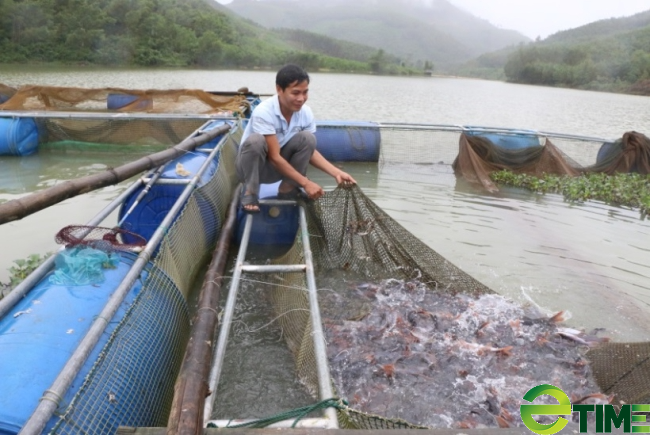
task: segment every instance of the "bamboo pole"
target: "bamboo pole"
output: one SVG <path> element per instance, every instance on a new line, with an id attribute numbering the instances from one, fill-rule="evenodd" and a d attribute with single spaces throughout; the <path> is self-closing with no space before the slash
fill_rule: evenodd
<path id="1" fill-rule="evenodd" d="M 197 435 L 202 433 L 203 424 L 204 400 L 209 394 L 208 379 L 218 317 L 217 313 L 219 297 L 231 239 L 235 228 L 240 188 L 241 184 L 235 192 L 227 213 L 225 222 L 222 229 L 200 292 L 198 308 L 194 319 L 190 339 L 187 346 L 181 371 L 176 382 L 173 403 L 167 427 L 167 435 Z"/>
<path id="2" fill-rule="evenodd" d="M 202 132 L 195 136 L 186 139 L 172 148 L 149 155 L 116 168 L 111 168 L 101 173 L 69 180 L 38 192 L 0 204 L 0 224 L 20 219 L 69 198 L 95 190 L 106 186 L 116 184 L 142 172 L 159 166 L 186 153 L 226 132 L 231 128 L 228 123 L 218 128 Z"/>

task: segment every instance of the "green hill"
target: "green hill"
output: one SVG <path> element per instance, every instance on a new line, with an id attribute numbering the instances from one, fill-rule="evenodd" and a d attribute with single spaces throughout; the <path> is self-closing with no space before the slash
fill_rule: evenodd
<path id="1" fill-rule="evenodd" d="M 425 3 L 418 0 L 356 0 L 352 2 L 345 0 L 268 0 L 264 1 L 250 0 L 235 0 L 226 6 L 236 13 L 268 28 L 297 28 L 382 49 L 399 57 L 403 63 L 420 67 L 425 61 L 431 61 L 441 66 L 464 62 L 480 54 L 531 40 L 517 32 L 498 28 L 485 21 L 455 7 L 445 0 L 435 0 Z"/>
<path id="2" fill-rule="evenodd" d="M 647 94 L 650 87 L 650 10 L 630 17 L 598 21 L 578 28 L 557 33 L 542 41 L 519 48 L 509 55 L 503 69 L 508 81 L 522 83 Z"/>
<path id="3" fill-rule="evenodd" d="M 641 94 L 650 96 L 650 10 L 627 17 L 602 20 L 573 29 L 558 32 L 545 39 L 484 54 L 458 67 L 454 72 L 460 75 L 507 80 L 511 82 Z"/>
<path id="4" fill-rule="evenodd" d="M 307 68 L 365 72 L 371 72 L 377 57 L 377 49 L 306 32 L 272 31 L 236 15 L 213 0 L 3 0 L 0 4 L 0 62 L 8 63 L 35 62 L 48 62 L 126 66 L 190 66 L 227 68 L 274 67 L 289 62 L 301 63 Z M 381 56 L 382 63 L 398 65 L 396 57 Z"/>

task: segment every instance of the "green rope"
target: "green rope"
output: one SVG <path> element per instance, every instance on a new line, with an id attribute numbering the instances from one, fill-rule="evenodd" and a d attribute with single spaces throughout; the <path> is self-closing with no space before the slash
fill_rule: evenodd
<path id="1" fill-rule="evenodd" d="M 224 427 L 229 428 L 240 428 L 244 427 L 253 428 L 263 428 L 278 422 L 295 418 L 295 419 L 291 427 L 295 427 L 300 420 L 312 412 L 332 407 L 336 409 L 342 410 L 347 408 L 348 404 L 344 399 L 331 398 L 331 399 L 324 400 L 315 404 L 298 408 L 268 417 L 244 423 L 233 425 L 228 424 Z M 208 423 L 207 428 L 215 428 L 218 426 L 213 423 Z"/>

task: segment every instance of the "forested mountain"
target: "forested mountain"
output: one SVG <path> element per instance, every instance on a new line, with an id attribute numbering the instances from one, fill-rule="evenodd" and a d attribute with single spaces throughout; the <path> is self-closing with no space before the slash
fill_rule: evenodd
<path id="1" fill-rule="evenodd" d="M 650 26 L 650 10 L 627 17 L 601 20 L 573 29 L 561 31 L 547 37 L 543 42 L 544 44 L 557 43 L 574 43 L 587 42 L 592 40 L 616 35 L 642 29 Z"/>
<path id="2" fill-rule="evenodd" d="M 598 21 L 575 29 L 559 32 L 539 42 L 520 47 L 509 55 L 503 68 L 507 79 L 511 82 L 608 90 L 646 94 L 650 94 L 650 10 L 630 17 Z"/>
<path id="3" fill-rule="evenodd" d="M 269 28 L 298 28 L 375 47 L 397 56 L 407 65 L 421 65 L 426 61 L 433 61 L 438 67 L 466 61 L 483 53 L 497 50 L 503 47 L 531 40 L 516 31 L 501 29 L 454 6 L 446 0 L 431 0 L 427 2 L 420 0 L 264 0 L 235 0 L 226 6 L 238 14 Z"/>
<path id="4" fill-rule="evenodd" d="M 308 68 L 368 72 L 391 63 L 397 65 L 397 59 L 383 53 L 379 57 L 377 49 L 306 32 L 272 31 L 237 16 L 212 0 L 1 0 L 0 5 L 0 62 L 53 62 L 112 65 L 232 67 L 273 67 L 289 62 L 301 63 Z"/>
<path id="5" fill-rule="evenodd" d="M 520 83 L 609 91 L 650 95 L 650 10 L 627 17 L 602 20 L 573 29 L 558 32 L 545 39 L 484 54 L 456 68 L 453 73 L 460 75 L 503 80 Z"/>

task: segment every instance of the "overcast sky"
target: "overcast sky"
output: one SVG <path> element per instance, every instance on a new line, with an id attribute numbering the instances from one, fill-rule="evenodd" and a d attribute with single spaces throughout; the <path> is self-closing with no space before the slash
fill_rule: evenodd
<path id="1" fill-rule="evenodd" d="M 487 20 L 498 27 L 516 30 L 533 39 L 539 36 L 544 38 L 558 31 L 573 28 L 599 20 L 614 17 L 628 16 L 643 11 L 650 10 L 650 0 L 448 0 L 453 4 L 467 10 L 476 16 Z"/>
<path id="2" fill-rule="evenodd" d="M 544 38 L 558 31 L 573 28 L 599 20 L 614 17 L 629 16 L 642 11 L 650 10 L 650 0 L 448 0 L 453 4 L 466 10 L 476 16 L 487 20 L 498 27 L 516 30 L 533 39 L 539 36 Z M 225 5 L 233 0 L 216 0 Z M 433 0 L 422 0 L 427 3 Z"/>

